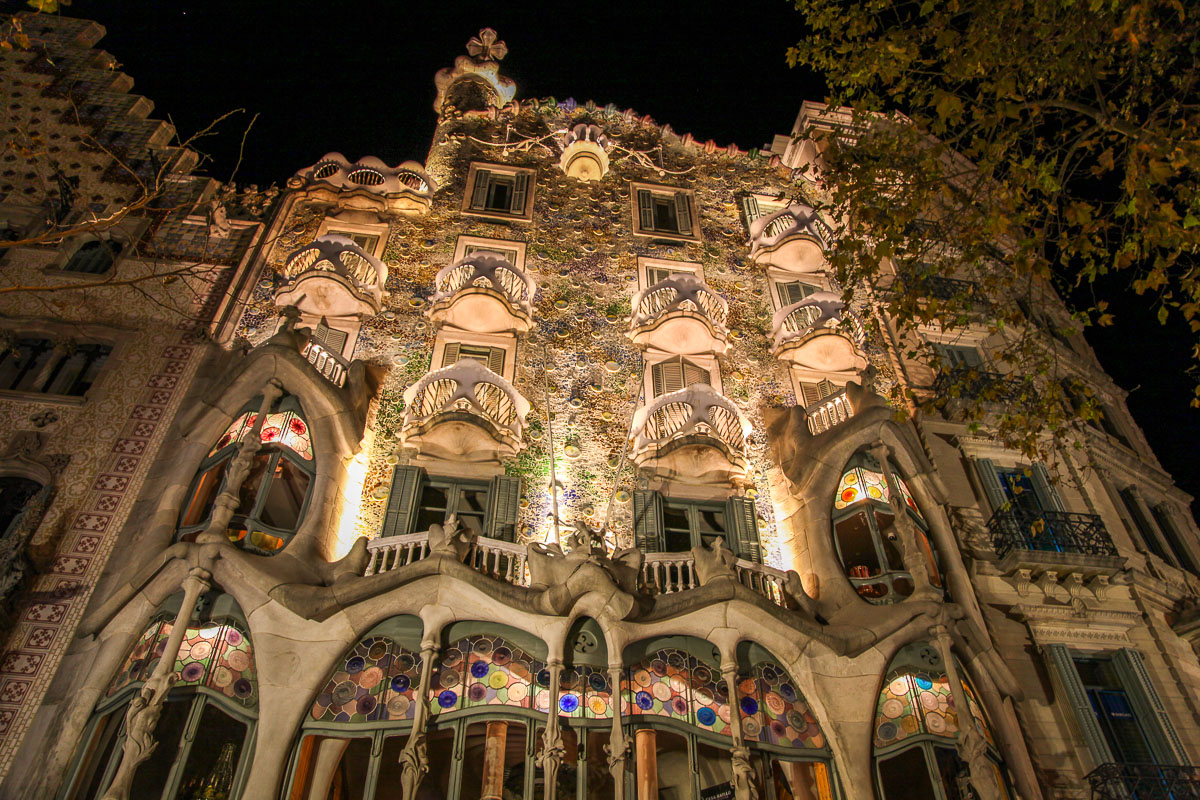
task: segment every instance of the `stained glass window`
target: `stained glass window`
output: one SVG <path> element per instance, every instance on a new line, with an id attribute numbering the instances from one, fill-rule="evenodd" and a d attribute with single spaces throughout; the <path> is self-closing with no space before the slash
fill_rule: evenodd
<path id="1" fill-rule="evenodd" d="M 438 664 L 434 667 L 428 701 L 432 713 L 436 714 L 479 705 L 502 705 L 531 708 L 533 699 L 533 679 L 545 667 L 522 650 L 496 635 L 477 635 L 461 639 L 444 649 Z"/>
<path id="2" fill-rule="evenodd" d="M 415 713 L 414 697 L 421 670 L 421 655 L 406 650 L 387 637 L 369 636 L 358 643 L 335 669 L 326 682 L 310 711 L 313 719 L 325 722 L 350 723 L 412 719 Z"/>
<path id="3" fill-rule="evenodd" d="M 890 503 L 890 493 L 888 484 L 882 472 L 856 466 L 846 470 L 840 481 L 835 495 L 834 508 L 840 510 L 866 499 L 873 500 L 886 504 Z M 898 474 L 893 473 L 906 503 L 915 515 L 923 520 L 906 483 Z"/>
<path id="4" fill-rule="evenodd" d="M 623 687 L 626 700 L 626 713 L 636 716 L 643 715 L 656 715 L 687 722 L 692 722 L 690 699 L 690 672 L 695 659 L 685 651 L 676 649 L 663 649 L 652 654 L 639 664 L 628 668 Z"/>
<path id="5" fill-rule="evenodd" d="M 248 637 L 232 624 L 209 623 L 190 627 L 186 630 L 174 668 L 175 688 L 204 687 L 220 693 L 244 705 L 252 705 L 257 702 L 257 685 L 252 648 Z M 135 645 L 111 684 L 107 694 L 112 695 L 125 686 L 148 679 L 164 652 L 173 626 L 173 622 L 160 620 L 152 623 Z"/>
<path id="6" fill-rule="evenodd" d="M 747 740 L 794 748 L 823 748 L 825 744 L 824 736 L 814 715 L 785 669 L 773 661 L 763 661 L 754 666 L 749 676 L 738 676 L 739 712 L 742 718 L 743 732 Z"/>
<path id="7" fill-rule="evenodd" d="M 908 668 L 892 671 L 886 679 L 877 704 L 874 741 L 875 747 L 880 748 L 895 744 L 911 736 L 928 734 L 955 739 L 959 730 L 958 714 L 948 680 L 944 672 L 936 670 L 921 671 Z M 991 742 L 991 734 L 972 692 L 964 683 L 970 709 L 978 730 Z"/>
<path id="8" fill-rule="evenodd" d="M 306 460 L 313 460 L 311 437 L 308 426 L 302 415 L 292 409 L 268 414 L 261 431 L 260 438 L 263 444 L 275 443 L 287 447 Z M 235 419 L 207 455 L 211 456 L 228 446 L 241 440 L 247 430 L 254 426 L 257 416 L 256 412 L 246 412 Z"/>
<path id="9" fill-rule="evenodd" d="M 612 719 L 612 689 L 606 670 L 584 665 L 563 667 L 560 677 L 560 691 L 558 701 L 558 716 L 591 719 Z M 550 701 L 549 690 L 550 676 L 547 668 L 542 668 L 534 678 L 534 709 L 544 712 L 548 711 Z"/>

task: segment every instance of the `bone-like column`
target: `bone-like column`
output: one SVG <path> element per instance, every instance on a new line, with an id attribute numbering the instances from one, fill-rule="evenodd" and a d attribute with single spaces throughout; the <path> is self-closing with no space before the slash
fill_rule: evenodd
<path id="1" fill-rule="evenodd" d="M 418 688 L 414 695 L 415 709 L 413 723 L 409 738 L 399 757 L 401 768 L 401 800 L 414 800 L 419 786 L 429 767 L 427 758 L 426 731 L 429 698 L 433 664 L 439 654 L 438 633 L 422 642 L 422 662 Z"/>

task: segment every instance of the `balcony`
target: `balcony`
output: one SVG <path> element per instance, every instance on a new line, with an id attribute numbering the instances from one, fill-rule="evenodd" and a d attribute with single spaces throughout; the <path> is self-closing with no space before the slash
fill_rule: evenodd
<path id="1" fill-rule="evenodd" d="M 1200 768 L 1194 766 L 1108 763 L 1102 765 L 1087 776 L 1093 800 L 1200 800 Z"/>
<path id="2" fill-rule="evenodd" d="M 1001 558 L 1015 550 L 1100 556 L 1117 556 L 1117 551 L 1100 516 L 1091 514 L 1027 509 L 1013 506 L 996 512 L 987 523 L 995 551 Z"/>
<path id="3" fill-rule="evenodd" d="M 814 436 L 819 435 L 845 422 L 854 416 L 854 409 L 845 388 L 805 408 L 806 419 L 809 431 Z"/>
<path id="4" fill-rule="evenodd" d="M 771 320 L 774 343 L 771 351 L 776 357 L 799 366 L 828 372 L 857 371 L 865 368 L 867 363 L 862 351 L 866 336 L 865 327 L 857 314 L 846 308 L 840 296 L 830 292 L 820 291 L 812 294 L 797 303 L 779 309 Z"/>
<path id="5" fill-rule="evenodd" d="M 515 267 L 501 254 L 488 251 L 479 251 L 458 262 L 439 271 L 435 279 L 436 290 L 428 314 L 436 328 L 445 325 L 462 330 L 484 333 L 525 333 L 532 325 L 532 302 L 537 288 L 530 276 Z"/>
<path id="6" fill-rule="evenodd" d="M 691 484 L 728 485 L 744 480 L 748 466 L 745 456 L 745 443 L 751 429 L 750 424 L 733 403 L 706 384 L 696 384 L 662 396 L 635 412 L 632 425 L 633 449 L 632 458 L 637 465 L 667 480 L 686 480 Z"/>
<path id="7" fill-rule="evenodd" d="M 724 298 L 712 291 L 701 277 L 684 273 L 676 273 L 638 293 L 633 300 L 633 314 L 629 336 L 635 344 L 681 355 L 704 353 L 723 354 L 728 348 L 728 333 L 725 327 L 728 313 L 728 305 Z"/>
<path id="8" fill-rule="evenodd" d="M 826 265 L 825 252 L 830 246 L 833 232 L 809 205 L 797 203 L 754 220 L 750 226 L 750 258 L 757 263 L 776 267 L 796 273 L 811 273 L 823 271 Z"/>
<path id="9" fill-rule="evenodd" d="M 324 235 L 290 255 L 282 272 L 277 275 L 274 299 L 277 306 L 294 306 L 307 315 L 329 318 L 376 315 L 382 310 L 388 269 L 381 261 L 365 252 L 348 237 L 337 235 Z"/>
<path id="10" fill-rule="evenodd" d="M 345 384 L 346 375 L 349 369 L 349 363 L 339 355 L 329 350 L 320 342 L 310 336 L 303 339 L 300 348 L 301 355 L 324 377 L 334 385 L 340 388 Z"/>
<path id="11" fill-rule="evenodd" d="M 528 401 L 506 380 L 476 360 L 464 359 L 451 365 L 429 373 L 403 393 L 406 409 L 400 436 L 402 444 L 432 458 L 473 462 L 492 462 L 514 455 L 522 449 L 525 419 L 530 409 Z"/>
<path id="12" fill-rule="evenodd" d="M 437 184 L 416 161 L 407 161 L 395 167 L 390 167 L 380 159 L 369 155 L 352 164 L 342 153 L 333 152 L 327 154 L 315 164 L 298 172 L 288 183 L 289 188 L 305 188 L 312 199 L 331 201 L 340 209 L 383 211 L 402 213 L 422 213 L 428 210 Z"/>

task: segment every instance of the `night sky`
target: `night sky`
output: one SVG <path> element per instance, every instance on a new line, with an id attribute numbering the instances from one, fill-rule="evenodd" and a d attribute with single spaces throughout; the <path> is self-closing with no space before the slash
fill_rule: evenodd
<path id="1" fill-rule="evenodd" d="M 465 52 L 465 42 L 482 27 L 494 27 L 510 49 L 501 71 L 518 83 L 518 98 L 553 96 L 633 108 L 698 139 L 758 148 L 790 130 L 802 100 L 824 98 L 819 77 L 786 67 L 784 52 L 802 34 L 802 20 L 787 0 L 746 0 L 728 4 L 663 2 L 502 3 L 440 2 L 342 3 L 262 0 L 175 2 L 164 0 L 75 0 L 67 13 L 100 21 L 109 31 L 99 45 L 113 54 L 135 82 L 134 90 L 155 102 L 154 116 L 172 120 L 182 135 L 193 133 L 227 111 L 246 108 L 196 148 L 212 157 L 205 170 L 217 179 L 264 185 L 278 183 L 333 150 L 354 160 L 372 154 L 393 165 L 408 159 L 424 162 L 433 130 L 434 73 Z M 1105 289 L 1116 310 L 1120 327 L 1086 332 L 1107 370 L 1129 394 L 1128 404 L 1166 468 L 1185 491 L 1200 496 L 1200 477 L 1191 468 L 1191 456 L 1200 440 L 1200 411 L 1189 408 L 1193 382 L 1187 373 L 1191 337 L 1183 324 L 1158 327 L 1149 303 L 1127 291 L 1127 281 L 1115 281 Z M 259 114 L 246 138 L 240 166 L 237 153 L 252 114 Z M 5 11 L 23 5 L 11 0 L 0 4 Z"/>

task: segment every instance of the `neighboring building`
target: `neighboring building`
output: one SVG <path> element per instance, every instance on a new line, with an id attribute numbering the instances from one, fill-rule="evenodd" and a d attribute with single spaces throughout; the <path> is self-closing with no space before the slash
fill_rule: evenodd
<path id="1" fill-rule="evenodd" d="M 716 147 L 614 106 L 520 99 L 498 68 L 507 48 L 485 29 L 437 80 L 437 128 L 425 165 L 328 155 L 296 174 L 246 254 L 184 344 L 139 336 L 115 397 L 92 406 L 97 454 L 61 473 L 76 498 L 54 517 L 58 496 L 33 540 L 55 556 L 20 610 L 0 671 L 0 711 L 9 708 L 0 796 L 18 798 L 564 798 L 981 799 L 1196 796 L 1197 715 L 1200 539 L 1185 497 L 1160 468 L 1083 339 L 1054 342 L 1070 375 L 1087 379 L 1111 413 L 1053 465 L 1030 464 L 947 411 L 944 418 L 901 422 L 883 398 L 893 386 L 928 393 L 940 377 L 914 360 L 871 293 L 848 306 L 824 266 L 831 230 L 806 201 L 817 190 L 795 169 L 821 159 L 813 141 L 786 135 L 765 152 Z M 106 448 L 148 406 L 130 389 L 161 373 L 157 353 L 182 364 L 138 478 L 110 502 Z M 948 365 L 985 372 L 992 341 L 985 325 L 938 345 Z M 820 105 L 803 104 L 793 135 L 840 121 Z M 81 503 L 111 502 L 103 531 L 48 535 L 100 515 Z M 148 314 L 129 329 L 179 338 L 164 316 Z M 60 47 L 88 24 L 58 19 L 45 34 Z M 79 452 L 67 431 L 46 452 Z M 86 561 L 63 592 L 68 559 Z M 87 307 L 87 323 L 105 324 L 104 307 Z M 86 537 L 97 557 L 72 556 Z"/>

